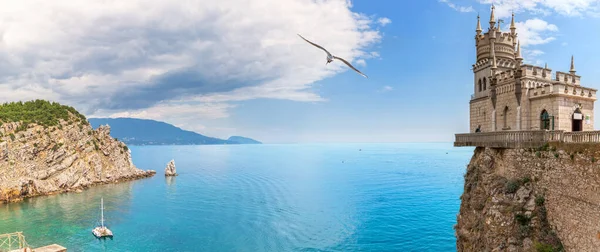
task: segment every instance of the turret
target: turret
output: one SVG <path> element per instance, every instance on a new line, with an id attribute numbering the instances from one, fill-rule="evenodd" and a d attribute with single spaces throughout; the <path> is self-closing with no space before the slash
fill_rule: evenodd
<path id="1" fill-rule="evenodd" d="M 571 62 L 570 71 L 568 71 L 572 74 L 575 74 L 576 72 L 574 65 L 574 59 L 573 54 L 571 58 Z"/>
<path id="2" fill-rule="evenodd" d="M 519 68 L 523 59 L 522 55 L 521 54 L 520 40 L 517 44 L 517 49 L 516 53 L 515 58 L 516 59 L 518 64 L 517 63 L 517 68 Z"/>
<path id="3" fill-rule="evenodd" d="M 490 20 L 489 22 L 490 26 L 490 30 L 493 30 L 495 26 L 496 23 L 495 18 L 494 9 L 495 11 L 495 7 L 492 3 L 491 11 Z"/>
<path id="4" fill-rule="evenodd" d="M 513 11 L 512 15 L 510 29 L 513 40 L 513 46 L 515 46 L 517 42 L 516 41 L 517 33 L 516 33 L 515 16 Z"/>
<path id="5" fill-rule="evenodd" d="M 477 22 L 476 31 L 477 35 L 480 35 L 482 31 L 480 21 L 480 17 L 478 14 L 477 18 Z"/>
<path id="6" fill-rule="evenodd" d="M 515 18 L 514 11 L 512 14 L 510 29 L 511 31 L 511 35 L 515 36 L 516 34 Z"/>

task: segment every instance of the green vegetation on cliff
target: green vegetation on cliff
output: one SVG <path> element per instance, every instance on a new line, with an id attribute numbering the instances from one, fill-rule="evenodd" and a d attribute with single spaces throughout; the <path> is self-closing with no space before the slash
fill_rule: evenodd
<path id="1" fill-rule="evenodd" d="M 87 125 L 88 123 L 85 117 L 72 107 L 59 104 L 59 103 L 42 100 L 35 100 L 35 101 L 3 103 L 0 107 L 0 124 L 10 122 L 22 122 L 21 128 L 26 129 L 28 124 L 38 124 L 46 127 L 57 126 L 61 120 L 72 122 L 78 122 Z"/>

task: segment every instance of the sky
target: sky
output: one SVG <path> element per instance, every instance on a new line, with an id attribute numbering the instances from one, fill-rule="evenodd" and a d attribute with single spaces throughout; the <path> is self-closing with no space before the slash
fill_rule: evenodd
<path id="1" fill-rule="evenodd" d="M 478 13 L 486 30 L 492 0 L 420 0 L 416 1 L 368 0 L 202 0 L 170 1 L 166 0 L 92 1 L 0 0 L 0 102 L 39 99 L 47 99 L 72 106 L 89 117 L 132 117 L 159 120 L 209 136 L 225 138 L 234 135 L 251 137 L 267 143 L 378 142 L 452 142 L 455 133 L 468 132 L 468 103 L 473 90 L 473 74 L 470 69 L 475 60 L 474 36 Z M 525 63 L 545 65 L 556 71 L 568 71 L 571 55 L 575 56 L 575 66 L 584 86 L 600 89 L 600 72 L 593 68 L 600 65 L 600 32 L 600 0 L 495 0 L 496 17 L 505 20 L 503 30 L 507 30 L 514 10 Z M 370 78 L 362 77 L 337 60 L 327 65 L 325 53 L 300 39 L 297 34 L 323 46 L 332 53 L 349 61 Z"/>

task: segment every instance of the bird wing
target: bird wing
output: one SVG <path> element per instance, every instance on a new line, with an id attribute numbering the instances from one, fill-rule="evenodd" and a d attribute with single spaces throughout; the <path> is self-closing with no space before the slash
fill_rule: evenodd
<path id="1" fill-rule="evenodd" d="M 367 76 L 354 67 L 348 62 L 342 58 L 335 56 L 332 57 L 335 59 L 337 59 L 343 62 L 351 68 L 366 78 L 368 78 Z"/>
<path id="2" fill-rule="evenodd" d="M 310 41 L 306 39 L 299 34 L 296 34 L 299 36 L 304 40 L 309 43 L 316 47 L 317 47 L 323 50 L 330 56 L 332 56 L 326 49 L 321 46 Z"/>

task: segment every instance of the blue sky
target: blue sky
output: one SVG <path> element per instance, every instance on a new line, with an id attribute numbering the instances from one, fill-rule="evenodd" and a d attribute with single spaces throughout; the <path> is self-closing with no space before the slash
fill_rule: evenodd
<path id="1" fill-rule="evenodd" d="M 318 1 L 301 0 L 225 1 L 144 1 L 112 2 L 89 1 L 52 3 L 32 0 L 19 2 L 0 1 L 0 31 L 4 35 L 0 51 L 4 60 L 0 73 L 0 100 L 5 101 L 45 98 L 72 105 L 91 117 L 137 117 L 165 121 L 186 129 L 217 137 L 243 135 L 269 143 L 334 142 L 393 142 L 452 141 L 454 133 L 468 131 L 468 101 L 473 89 L 471 66 L 474 62 L 474 39 L 477 13 L 480 13 L 484 31 L 488 25 L 491 0 L 355 1 L 338 0 Z M 511 1 L 496 0 L 497 18 L 505 19 L 505 26 L 509 26 L 511 10 L 515 12 L 518 30 L 526 63 L 542 65 L 546 62 L 553 71 L 568 71 L 571 55 L 575 55 L 575 66 L 584 86 L 600 89 L 600 73 L 593 68 L 600 64 L 599 33 L 594 31 L 600 26 L 598 0 L 533 0 Z M 296 33 L 324 46 L 334 54 L 349 60 L 370 78 L 364 78 L 338 62 L 325 66 L 325 53 L 300 40 Z"/>

